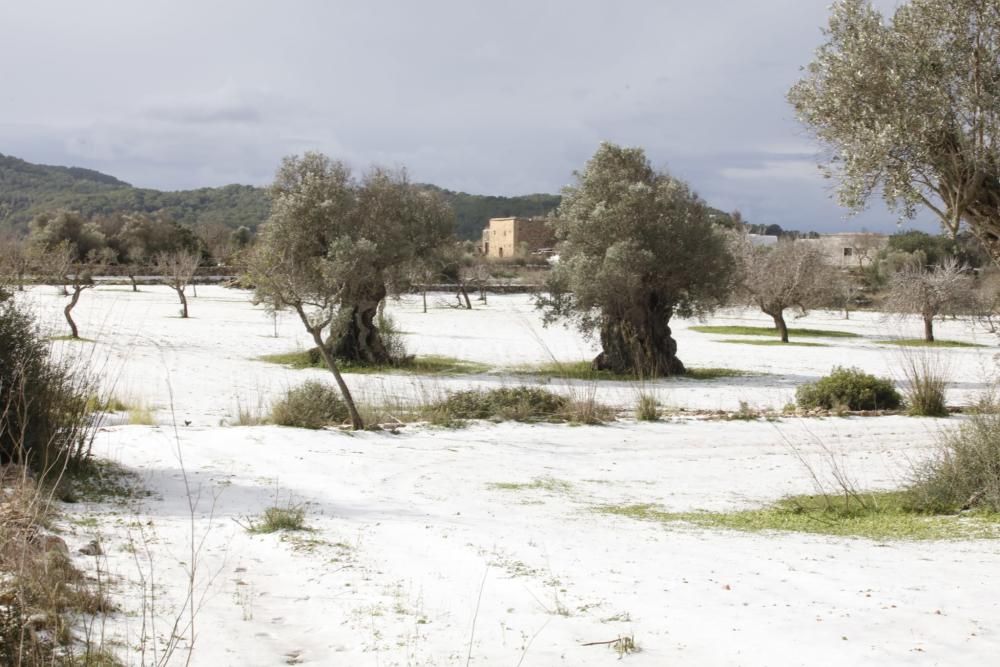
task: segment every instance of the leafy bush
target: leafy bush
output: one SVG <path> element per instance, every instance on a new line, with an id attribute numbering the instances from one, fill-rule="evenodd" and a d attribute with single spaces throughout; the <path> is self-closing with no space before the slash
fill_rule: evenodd
<path id="1" fill-rule="evenodd" d="M 0 304 L 0 463 L 14 461 L 23 463 L 37 471 L 59 471 L 65 466 L 77 466 L 88 456 L 95 430 L 88 399 L 92 392 L 92 380 L 89 376 L 51 358 L 48 344 L 39 333 L 31 316 L 12 303 Z"/>
<path id="2" fill-rule="evenodd" d="M 917 507 L 927 512 L 948 512 L 975 508 L 1000 513 L 1000 413 L 976 413 L 956 430 L 945 435 L 937 455 L 915 471 L 914 484 L 909 488 Z"/>
<path id="3" fill-rule="evenodd" d="M 521 387 L 505 387 L 489 390 L 467 390 L 450 393 L 445 399 L 430 407 L 430 411 L 444 418 L 452 420 L 469 419 L 509 419 L 521 421 L 554 417 L 568 406 L 568 399 L 541 388 L 519 386 Z"/>
<path id="4" fill-rule="evenodd" d="M 299 386 L 288 390 L 285 396 L 272 406 L 271 419 L 275 424 L 302 428 L 317 429 L 342 423 L 349 418 L 348 409 L 341 399 L 336 389 L 329 385 L 320 381 L 310 380 Z"/>
<path id="5" fill-rule="evenodd" d="M 902 403 L 901 396 L 890 380 L 873 376 L 855 368 L 844 368 L 838 366 L 827 376 L 814 383 L 800 386 L 796 393 L 798 405 L 807 409 L 822 408 L 830 410 L 844 407 L 853 410 L 897 409 Z"/>

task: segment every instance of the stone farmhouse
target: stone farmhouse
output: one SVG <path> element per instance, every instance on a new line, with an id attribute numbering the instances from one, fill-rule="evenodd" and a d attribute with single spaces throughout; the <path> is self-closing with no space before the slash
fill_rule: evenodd
<path id="1" fill-rule="evenodd" d="M 879 251 L 886 247 L 889 239 L 887 235 L 867 232 L 845 233 L 826 234 L 814 239 L 797 239 L 796 243 L 811 244 L 822 252 L 831 265 L 844 268 L 857 267 L 861 268 L 871 263 L 875 258 Z"/>
<path id="2" fill-rule="evenodd" d="M 546 224 L 545 218 L 504 217 L 490 219 L 487 227 L 483 229 L 480 252 L 490 258 L 524 257 L 543 250 L 552 249 L 555 244 L 555 236 Z"/>

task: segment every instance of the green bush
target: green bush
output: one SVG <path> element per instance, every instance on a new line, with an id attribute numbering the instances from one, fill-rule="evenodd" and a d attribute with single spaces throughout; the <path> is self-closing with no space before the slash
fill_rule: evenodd
<path id="1" fill-rule="evenodd" d="M 450 393 L 446 398 L 430 407 L 431 412 L 445 419 L 455 420 L 466 419 L 509 419 L 523 421 L 555 417 L 569 405 L 568 399 L 541 388 L 519 386 L 521 387 L 505 387 L 489 390 L 467 390 Z"/>
<path id="2" fill-rule="evenodd" d="M 896 409 L 902 404 L 901 396 L 890 380 L 873 376 L 855 368 L 835 367 L 831 374 L 814 383 L 800 386 L 796 393 L 798 405 L 806 409 L 824 408 L 829 410 L 845 408 L 852 410 Z"/>
<path id="3" fill-rule="evenodd" d="M 88 456 L 95 429 L 87 399 L 93 393 L 92 380 L 89 376 L 51 358 L 48 343 L 40 334 L 31 315 L 10 302 L 0 305 L 0 464 L 12 461 L 23 463 L 37 471 L 60 471 L 65 466 L 77 466 Z"/>
<path id="4" fill-rule="evenodd" d="M 271 413 L 271 420 L 278 425 L 312 429 L 341 424 L 348 419 L 349 415 L 347 408 L 336 389 L 326 383 L 314 380 L 310 380 L 299 386 L 288 390 L 283 398 L 274 404 Z"/>
<path id="5" fill-rule="evenodd" d="M 1000 512 L 1000 414 L 994 412 L 975 414 L 958 428 L 944 436 L 938 454 L 916 470 L 910 492 L 917 508 L 929 512 L 953 512 L 964 509 L 981 509 L 993 512 Z"/>

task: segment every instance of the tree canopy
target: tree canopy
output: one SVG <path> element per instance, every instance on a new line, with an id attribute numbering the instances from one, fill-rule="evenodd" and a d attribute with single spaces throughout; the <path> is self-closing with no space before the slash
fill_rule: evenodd
<path id="1" fill-rule="evenodd" d="M 788 95 L 801 119 L 831 151 L 826 172 L 839 180 L 839 200 L 854 211 L 861 210 L 879 191 L 889 206 L 911 218 L 921 206 L 933 212 L 949 232 L 956 235 L 965 223 L 997 262 L 1000 258 L 1000 0 L 913 0 L 900 6 L 888 21 L 866 0 L 838 0 L 832 7 L 826 39 L 802 78 Z"/>

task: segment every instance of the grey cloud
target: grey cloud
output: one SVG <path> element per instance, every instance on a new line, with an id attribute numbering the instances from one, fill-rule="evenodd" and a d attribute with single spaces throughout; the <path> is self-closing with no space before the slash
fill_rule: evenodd
<path id="1" fill-rule="evenodd" d="M 318 149 L 362 168 L 374 162 L 407 167 L 414 179 L 488 195 L 560 190 L 604 139 L 642 146 L 654 163 L 685 179 L 715 206 L 742 209 L 752 221 L 832 230 L 852 224 L 830 198 L 829 184 L 807 176 L 816 151 L 783 98 L 821 39 L 827 3 L 784 0 L 737 3 L 730 0 L 638 0 L 626 3 L 597 0 L 512 1 L 499 3 L 386 0 L 358 3 L 303 0 L 299 2 L 160 0 L 125 5 L 111 0 L 0 4 L 0 81 L 0 151 L 28 159 L 96 168 L 138 185 L 168 189 L 240 182 L 266 184 L 283 155 Z M 869 214 L 872 226 L 891 230 L 894 217 L 876 204 Z M 100 77 L 86 76 L 66 63 L 100 69 Z M 24 58 L 44 41 L 44 57 Z"/>

